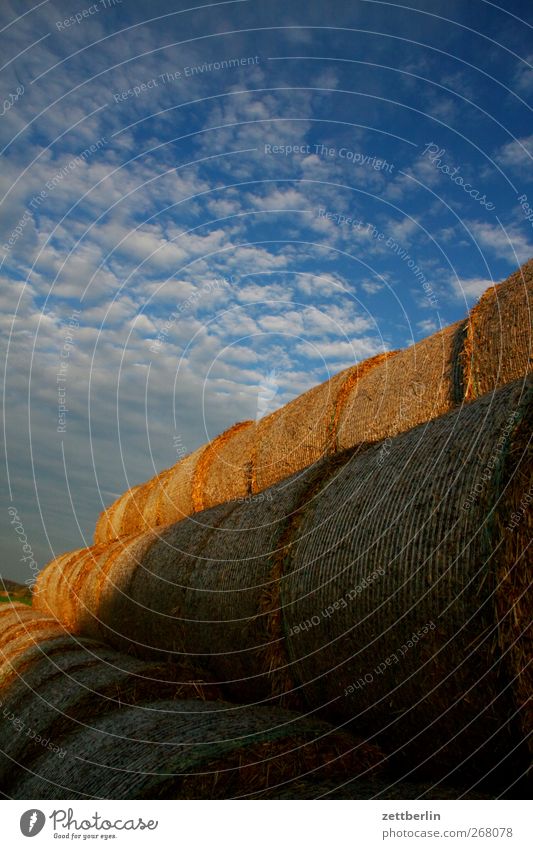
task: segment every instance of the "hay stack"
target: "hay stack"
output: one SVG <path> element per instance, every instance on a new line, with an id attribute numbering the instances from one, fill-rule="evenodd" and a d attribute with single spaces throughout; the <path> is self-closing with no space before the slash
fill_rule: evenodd
<path id="1" fill-rule="evenodd" d="M 512 621 L 511 594 L 498 588 L 499 576 L 510 573 L 507 514 L 525 495 L 531 471 L 522 461 L 529 436 L 522 423 L 531 420 L 531 380 L 519 381 L 380 445 L 326 459 L 270 489 L 269 502 L 230 503 L 196 514 L 156 535 L 141 535 L 127 544 L 138 546 L 135 557 L 120 541 L 109 547 L 109 560 L 102 559 L 100 595 L 91 597 L 91 618 L 73 626 L 142 654 L 173 653 L 202 663 L 232 698 L 251 701 L 283 695 L 298 696 L 330 718 L 355 721 L 422 763 L 421 753 L 432 753 L 440 764 L 455 764 L 479 748 L 474 767 L 509 752 L 517 739 L 511 685 L 523 641 L 510 652 L 510 632 L 498 623 Z M 36 603 L 60 616 L 66 599 L 48 590 L 55 568 L 54 562 L 41 575 Z M 527 587 L 524 558 L 513 568 L 512 587 Z M 513 530 L 512 547 L 526 548 L 527 522 Z M 518 707 L 523 707 L 522 689 L 516 689 Z M 76 587 L 82 600 L 87 597 L 83 583 Z"/>
<path id="2" fill-rule="evenodd" d="M 527 263 L 504 283 L 487 291 L 466 322 L 459 322 L 401 352 L 383 353 L 348 369 L 302 395 L 256 424 L 247 421 L 236 425 L 174 466 L 141 486 L 134 487 L 101 514 L 96 527 L 94 541 L 100 543 L 176 521 L 201 510 L 232 499 L 250 496 L 314 463 L 326 453 L 389 438 L 452 410 L 456 405 L 497 388 L 531 370 L 532 338 L 531 316 L 533 261 Z"/>
<path id="3" fill-rule="evenodd" d="M 461 380 L 457 365 L 464 328 L 464 322 L 457 322 L 381 363 L 351 387 L 346 396 L 340 415 L 336 443 L 338 448 L 342 449 L 366 442 L 373 442 L 388 438 L 446 413 L 462 401 Z"/>
<path id="4" fill-rule="evenodd" d="M 256 436 L 256 422 L 246 421 L 235 425 L 223 433 L 209 444 L 196 468 L 194 482 L 194 506 L 196 512 L 236 498 L 244 498 L 257 491 L 253 479 L 253 464 L 252 460 Z"/>
<path id="5" fill-rule="evenodd" d="M 487 290 L 470 313 L 463 355 L 463 364 L 467 399 L 476 398 L 533 370 L 533 259 L 531 259 L 504 282 Z"/>
<path id="6" fill-rule="evenodd" d="M 155 799 L 227 799 L 265 790 L 309 774 L 320 776 L 364 774 L 379 766 L 384 758 L 377 748 L 357 741 L 349 735 L 334 731 L 325 723 L 282 710 L 253 707 L 242 709 L 226 702 L 174 701 L 147 702 L 141 706 L 125 708 L 94 720 L 89 727 L 82 727 L 59 739 L 65 755 L 61 758 L 47 751 L 17 772 L 7 787 L 13 798 L 89 798 L 112 799 L 136 798 Z"/>
<path id="7" fill-rule="evenodd" d="M 61 624 L 20 604 L 3 605 L 0 611 L 0 753 L 0 784 L 4 785 L 6 773 L 11 771 L 14 763 L 26 763 L 43 752 L 43 738 L 51 743 L 45 749 L 56 754 L 63 736 L 97 717 L 126 705 L 134 705 L 143 700 L 180 697 L 184 698 L 217 699 L 220 695 L 218 688 L 204 681 L 197 669 L 191 677 L 187 677 L 186 670 L 175 665 L 142 662 L 116 652 L 90 639 L 72 637 Z"/>
<path id="8" fill-rule="evenodd" d="M 350 389 L 380 364 L 395 356 L 398 352 L 389 352 L 380 354 L 341 372 L 330 379 L 301 395 L 280 409 L 261 419 L 258 423 L 254 461 L 255 479 L 257 483 L 256 491 L 260 491 L 310 465 L 323 456 L 335 450 L 339 417 Z"/>
<path id="9" fill-rule="evenodd" d="M 176 667 L 143 663 L 106 648 L 91 640 L 76 640 L 52 619 L 46 619 L 22 605 L 6 605 L 0 612 L 0 780 L 5 791 L 15 798 L 61 798 L 65 796 L 107 798 L 223 798 L 255 789 L 259 791 L 308 775 L 339 781 L 374 770 L 384 759 L 378 748 L 337 731 L 321 721 L 274 709 L 238 707 L 218 700 L 217 689 L 198 682 L 178 683 Z"/>
<path id="10" fill-rule="evenodd" d="M 385 444 L 370 449 L 341 471 L 302 522 L 291 562 L 287 564 L 281 593 L 292 673 L 304 686 L 309 704 L 327 706 L 328 717 L 353 717 L 366 728 L 380 728 L 381 738 L 420 759 L 421 752 L 453 763 L 479 747 L 476 757 L 505 757 L 513 747 L 512 717 L 525 703 L 520 687 L 515 688 L 516 704 L 510 698 L 515 669 L 509 636 L 500 623 L 517 616 L 509 592 L 500 584 L 500 574 L 509 572 L 508 533 L 502 521 L 512 505 L 531 483 L 531 468 L 522 462 L 530 435 L 518 424 L 531 416 L 531 379 L 527 393 L 521 380 L 453 413 L 397 437 L 384 451 Z M 512 580 L 516 596 L 528 583 L 524 560 L 516 565 Z M 524 618 L 514 630 L 515 653 L 524 654 Z M 526 548 L 526 527 L 516 529 L 515 547 Z M 311 630 L 298 625 L 313 622 Z"/>

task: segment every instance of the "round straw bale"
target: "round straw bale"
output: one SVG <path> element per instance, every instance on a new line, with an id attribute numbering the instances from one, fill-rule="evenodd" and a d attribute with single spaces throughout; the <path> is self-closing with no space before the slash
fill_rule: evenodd
<path id="1" fill-rule="evenodd" d="M 112 579 L 109 575 L 117 560 L 128 563 L 133 569 L 155 537 L 154 531 L 125 537 L 103 546 L 95 546 L 72 553 L 66 565 L 62 565 L 63 578 L 60 587 L 52 581 L 56 564 L 55 560 L 39 574 L 34 609 L 50 615 L 64 622 L 68 630 L 98 638 L 106 631 L 99 619 L 99 608 L 108 592 L 119 599 L 123 591 L 124 568 L 114 569 Z"/>
<path id="2" fill-rule="evenodd" d="M 383 450 L 386 443 L 369 449 L 339 470 L 301 522 L 298 541 L 291 549 L 281 587 L 283 618 L 293 672 L 313 708 L 323 707 L 329 717 L 354 718 L 367 732 L 378 733 L 391 753 L 401 749 L 413 767 L 458 766 L 479 770 L 505 756 L 520 739 L 513 717 L 515 711 L 505 659 L 496 649 L 498 634 L 493 604 L 497 581 L 494 554 L 502 539 L 492 519 L 495 506 L 507 498 L 504 478 L 496 469 L 518 418 L 523 418 L 531 403 L 520 380 L 486 397 L 397 437 Z M 517 476 L 517 486 L 523 490 L 523 480 Z"/>
<path id="3" fill-rule="evenodd" d="M 114 799 L 134 798 L 205 799 L 232 798 L 245 792 L 265 790 L 281 782 L 309 775 L 337 780 L 367 773 L 382 763 L 384 757 L 377 748 L 333 729 L 323 722 L 278 709 L 236 706 L 222 702 L 175 701 L 161 701 L 125 708 L 94 720 L 91 727 L 80 728 L 59 740 L 64 757 L 48 751 L 14 771 L 7 788 L 13 798 L 97 798 Z"/>
<path id="4" fill-rule="evenodd" d="M 0 615 L 0 700 L 4 722 L 0 723 L 0 750 L 5 757 L 0 760 L 0 784 L 13 762 L 23 761 L 42 752 L 43 740 L 57 740 L 80 725 L 85 725 L 93 718 L 127 704 L 136 704 L 145 699 L 178 697 L 219 698 L 219 689 L 200 680 L 188 680 L 180 667 L 167 664 L 141 662 L 112 650 L 90 639 L 73 637 L 54 621 L 32 611 L 27 615 L 27 606 L 22 605 Z"/>
<path id="5" fill-rule="evenodd" d="M 11 661 L 18 657 L 21 651 L 26 650 L 29 646 L 36 645 L 45 640 L 58 639 L 66 633 L 63 625 L 49 618 L 43 618 L 42 614 L 20 603 L 2 604 L 0 611 L 0 649 L 2 653 L 0 657 L 0 687 L 2 685 Z"/>
<path id="6" fill-rule="evenodd" d="M 314 387 L 258 422 L 254 468 L 256 483 L 256 491 L 260 491 L 310 465 L 334 448 L 336 431 L 342 400 L 345 396 L 348 387 L 353 387 L 362 376 L 397 352 L 389 352 L 380 354 L 341 372 L 320 385 Z"/>
<path id="7" fill-rule="evenodd" d="M 166 469 L 149 482 L 150 486 L 149 493 L 143 511 L 143 517 L 144 523 L 138 525 L 134 532 L 140 532 L 144 530 L 149 530 L 164 524 L 164 519 L 162 506 L 165 496 L 166 489 L 174 472 L 174 467 Z"/>
<path id="8" fill-rule="evenodd" d="M 531 579 L 531 547 L 533 535 L 533 406 L 530 396 L 530 405 L 524 404 L 517 410 L 516 429 L 509 437 L 499 471 L 506 489 L 505 495 L 494 515 L 496 530 L 501 540 L 496 555 L 498 587 L 495 596 L 500 646 L 505 653 L 514 682 L 514 691 L 525 737 L 533 752 L 533 636 L 531 618 L 533 607 L 533 583 Z"/>
<path id="9" fill-rule="evenodd" d="M 286 659 L 282 649 L 279 630 L 270 620 L 279 617 L 278 591 L 280 566 L 277 556 L 282 549 L 282 538 L 294 504 L 301 500 L 301 487 L 307 485 L 296 480 L 292 486 L 280 485 L 272 497 L 267 520 L 263 498 L 244 504 L 230 503 L 216 507 L 164 529 L 158 538 L 149 541 L 142 557 L 135 560 L 120 554 L 107 572 L 108 592 L 98 607 L 99 632 L 115 645 L 144 653 L 151 651 L 174 652 L 206 667 L 209 674 L 217 679 L 231 697 L 251 700 L 291 692 L 291 681 L 286 679 Z M 118 584 L 123 590 L 120 594 L 114 589 Z"/>
<path id="10" fill-rule="evenodd" d="M 531 259 L 501 284 L 488 288 L 470 313 L 463 355 L 463 366 L 466 377 L 466 397 L 470 399 L 478 397 L 526 374 L 533 369 L 533 259 Z"/>
<path id="11" fill-rule="evenodd" d="M 207 447 L 203 446 L 176 464 L 172 469 L 172 473 L 167 480 L 165 486 L 161 491 L 157 507 L 158 513 L 162 518 L 162 524 L 170 524 L 194 513 L 193 490 L 193 483 L 196 466 Z"/>
<path id="12" fill-rule="evenodd" d="M 458 361 L 458 338 L 462 337 L 464 322 L 458 322 L 381 362 L 353 384 L 345 396 L 336 433 L 336 445 L 338 449 L 344 449 L 362 443 L 390 438 L 419 424 L 437 417 L 451 410 L 462 398 L 457 367 Z"/>
<path id="13" fill-rule="evenodd" d="M 125 513 L 129 510 L 131 501 L 138 495 L 144 485 L 137 485 L 130 488 L 111 505 L 105 508 L 100 514 L 96 524 L 94 538 L 94 543 L 97 544 L 114 540 L 122 534 Z"/>
<path id="14" fill-rule="evenodd" d="M 160 652 L 201 660 L 231 698 L 252 701 L 303 691 L 311 706 L 328 717 L 365 722 L 365 732 L 379 733 L 391 751 L 412 759 L 417 768 L 453 768 L 465 759 L 475 772 L 504 757 L 522 737 L 516 723 L 509 668 L 510 652 L 496 648 L 501 635 L 493 604 L 498 581 L 497 551 L 504 545 L 496 518 L 511 496 L 509 468 L 524 449 L 525 434 L 518 422 L 529 421 L 531 401 L 521 380 L 378 446 L 327 458 L 243 504 L 232 503 L 207 510 L 169 528 L 160 537 L 140 535 L 134 559 L 113 550 L 101 597 L 93 603 L 95 621 L 108 641 L 141 653 Z M 512 474 L 518 488 L 511 504 L 524 498 L 525 476 Z"/>
<path id="15" fill-rule="evenodd" d="M 293 705 L 292 684 L 284 651 L 280 622 L 279 582 L 286 538 L 306 501 L 305 493 L 316 490 L 323 471 L 312 471 L 279 484 L 266 494 L 262 493 L 243 504 L 233 502 L 215 507 L 161 530 L 159 534 L 144 534 L 111 544 L 96 569 L 85 569 L 85 582 L 77 586 L 76 620 L 70 624 L 73 629 L 142 655 L 155 653 L 190 659 L 214 677 L 232 698 L 246 700 L 276 697 L 286 704 Z M 47 576 L 56 566 L 52 562 L 38 579 L 47 600 L 40 599 L 38 605 L 59 617 L 66 602 L 60 594 L 50 598 L 46 592 Z M 71 565 L 72 573 L 83 574 L 74 561 Z M 69 583 L 65 581 L 63 593 L 70 593 Z"/>
<path id="16" fill-rule="evenodd" d="M 256 422 L 243 422 L 231 428 L 211 443 L 208 454 L 203 455 L 201 463 L 203 470 L 201 481 L 196 480 L 197 505 L 200 510 L 231 500 L 249 496 L 255 491 L 253 480 L 253 456 L 256 437 Z M 204 465 L 206 458 L 208 463 Z"/>
<path id="17" fill-rule="evenodd" d="M 98 593 L 87 599 L 89 609 L 93 611 L 92 633 L 116 646 L 141 655 L 171 656 L 179 662 L 190 661 L 183 649 L 179 634 L 181 626 L 172 613 L 181 596 L 191 564 L 196 561 L 217 520 L 217 513 L 223 515 L 233 508 L 229 505 L 222 505 L 210 512 L 209 520 L 202 524 L 203 514 L 199 517 L 190 517 L 169 527 L 161 528 L 158 534 L 145 534 L 132 538 L 128 548 L 117 546 L 112 557 L 103 565 Z M 79 622 L 78 629 L 88 633 L 88 623 Z M 154 546 L 157 553 L 154 558 Z"/>

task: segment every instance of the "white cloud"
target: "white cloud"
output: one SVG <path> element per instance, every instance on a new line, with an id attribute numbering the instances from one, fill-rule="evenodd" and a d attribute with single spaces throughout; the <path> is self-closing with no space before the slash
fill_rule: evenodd
<path id="1" fill-rule="evenodd" d="M 494 157 L 499 164 L 516 172 L 523 173 L 525 176 L 531 173 L 533 162 L 533 133 L 532 135 L 508 142 L 497 150 Z"/>
<path id="2" fill-rule="evenodd" d="M 519 63 L 515 73 L 515 84 L 520 93 L 527 95 L 533 91 L 533 54 L 526 57 L 526 61 Z"/>
<path id="3" fill-rule="evenodd" d="M 459 279 L 455 278 L 452 281 L 452 287 L 456 297 L 469 301 L 476 300 L 490 287 L 494 285 L 494 281 L 484 278 L 477 277 L 469 278 L 460 277 Z"/>
<path id="4" fill-rule="evenodd" d="M 479 247 L 507 261 L 514 267 L 524 262 L 533 255 L 533 247 L 530 241 L 516 225 L 505 228 L 498 225 L 480 221 L 469 221 L 468 225 Z"/>

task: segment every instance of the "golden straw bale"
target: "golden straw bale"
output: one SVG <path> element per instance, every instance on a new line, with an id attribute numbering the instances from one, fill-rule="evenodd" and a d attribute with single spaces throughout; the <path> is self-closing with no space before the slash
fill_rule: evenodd
<path id="1" fill-rule="evenodd" d="M 346 397 L 340 414 L 337 432 L 337 448 L 342 449 L 362 443 L 387 439 L 449 411 L 461 400 L 457 384 L 457 335 L 462 333 L 463 322 L 458 322 L 383 361 L 353 385 Z"/>
<path id="2" fill-rule="evenodd" d="M 76 627 L 142 656 L 185 658 L 202 667 L 229 698 L 246 702 L 271 701 L 293 707 L 306 703 L 329 719 L 352 721 L 422 770 L 426 757 L 443 772 L 461 761 L 474 771 L 486 769 L 524 739 L 514 714 L 512 681 L 516 678 L 516 658 L 527 655 L 527 642 L 513 650 L 493 603 L 504 569 L 495 552 L 506 550 L 500 518 L 526 498 L 530 470 L 521 460 L 530 435 L 524 425 L 531 417 L 531 392 L 521 380 L 380 444 L 333 455 L 244 502 L 229 502 L 194 515 L 156 534 L 133 536 L 125 547 L 109 546 L 109 564 L 102 564 L 102 592 L 84 606 L 93 608 L 94 631 L 80 618 Z M 515 531 L 512 544 L 524 547 L 525 523 Z M 49 604 L 61 616 L 62 597 L 54 597 Z M 522 690 L 514 688 L 518 707 L 524 707 Z"/>
<path id="3" fill-rule="evenodd" d="M 531 259 L 501 284 L 488 288 L 470 313 L 463 355 L 463 366 L 465 373 L 466 398 L 470 399 L 478 397 L 526 374 L 533 369 L 533 259 Z"/>
<path id="4" fill-rule="evenodd" d="M 124 516 L 130 506 L 130 502 L 137 496 L 142 489 L 142 485 L 137 485 L 130 488 L 111 505 L 104 509 L 100 514 L 95 528 L 94 541 L 97 544 L 110 541 L 122 535 L 123 531 Z"/>
<path id="5" fill-rule="evenodd" d="M 260 491 L 277 482 L 312 464 L 336 448 L 336 434 L 342 401 L 349 387 L 353 387 L 364 375 L 373 370 L 376 366 L 394 356 L 397 352 L 388 352 L 377 355 L 343 371 L 321 384 L 304 393 L 258 422 L 254 463 L 256 491 Z"/>
<path id="6" fill-rule="evenodd" d="M 255 437 L 255 424 L 252 420 L 238 423 L 221 434 L 208 445 L 196 467 L 193 486 L 193 503 L 196 512 L 232 499 L 247 496 L 252 492 L 252 448 Z"/>
<path id="7" fill-rule="evenodd" d="M 231 798 L 247 793 L 263 792 L 303 777 L 339 782 L 374 774 L 386 760 L 377 745 L 337 730 L 320 720 L 278 709 L 235 705 L 220 701 L 216 689 L 199 681 L 178 680 L 179 667 L 138 661 L 85 638 L 75 638 L 54 622 L 20 604 L 0 609 L 0 670 L 2 718 L 0 725 L 0 782 L 5 793 L 14 798 L 57 798 L 67 794 L 76 798 Z M 25 642 L 12 627 L 26 627 Z"/>

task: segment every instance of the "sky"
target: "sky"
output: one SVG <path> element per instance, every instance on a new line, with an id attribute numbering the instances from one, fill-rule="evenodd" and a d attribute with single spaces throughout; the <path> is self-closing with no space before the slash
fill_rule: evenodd
<path id="1" fill-rule="evenodd" d="M 533 88 L 532 5 L 522 0 L 411 0 L 405 3 L 376 0 L 230 0 L 220 3 L 57 0 L 3 0 L 0 9 L 0 146 L 0 311 L 3 372 L 2 576 L 27 581 L 58 553 L 89 545 L 98 513 L 129 487 L 151 477 L 238 421 L 259 418 L 344 368 L 382 351 L 405 347 L 463 317 L 487 287 L 504 279 L 533 254 L 532 128 L 529 103 Z"/>

